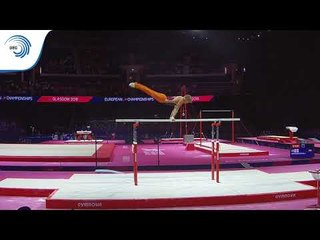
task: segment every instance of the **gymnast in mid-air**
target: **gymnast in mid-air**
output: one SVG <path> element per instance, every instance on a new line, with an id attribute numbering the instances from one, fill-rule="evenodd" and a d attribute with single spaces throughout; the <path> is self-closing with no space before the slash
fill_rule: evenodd
<path id="1" fill-rule="evenodd" d="M 132 88 L 134 88 L 142 91 L 156 100 L 157 102 L 171 105 L 175 105 L 170 115 L 170 120 L 173 121 L 175 120 L 175 117 L 179 110 L 182 105 L 185 104 L 192 103 L 192 98 L 190 95 L 178 96 L 177 96 L 172 99 L 168 99 L 168 98 L 165 94 L 158 92 L 155 91 L 140 83 L 136 82 L 132 82 L 128 85 Z"/>

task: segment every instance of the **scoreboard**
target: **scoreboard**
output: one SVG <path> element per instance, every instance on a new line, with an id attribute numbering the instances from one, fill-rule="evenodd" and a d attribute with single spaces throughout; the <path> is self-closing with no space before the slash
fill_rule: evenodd
<path id="1" fill-rule="evenodd" d="M 314 157 L 314 144 L 306 143 L 300 143 L 298 144 L 292 144 L 290 148 L 290 157 L 293 158 L 310 158 Z"/>

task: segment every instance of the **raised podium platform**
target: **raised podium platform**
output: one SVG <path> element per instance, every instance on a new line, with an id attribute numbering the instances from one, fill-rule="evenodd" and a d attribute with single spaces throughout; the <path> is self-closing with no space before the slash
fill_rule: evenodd
<path id="1" fill-rule="evenodd" d="M 96 139 L 98 140 L 91 139 L 93 140 L 67 140 L 63 142 L 66 143 L 101 143 L 105 140 L 100 139 Z"/>

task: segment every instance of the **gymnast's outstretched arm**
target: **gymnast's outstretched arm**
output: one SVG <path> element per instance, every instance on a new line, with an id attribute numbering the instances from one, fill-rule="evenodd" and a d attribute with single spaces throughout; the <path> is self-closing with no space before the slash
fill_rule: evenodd
<path id="1" fill-rule="evenodd" d="M 180 108 L 183 104 L 183 99 L 181 99 L 174 107 L 170 115 L 170 118 L 173 122 L 175 118 L 175 117 L 178 112 Z"/>

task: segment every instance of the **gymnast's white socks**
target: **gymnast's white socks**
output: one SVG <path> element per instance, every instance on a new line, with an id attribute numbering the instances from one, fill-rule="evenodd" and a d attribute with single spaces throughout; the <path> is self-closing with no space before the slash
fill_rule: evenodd
<path id="1" fill-rule="evenodd" d="M 131 82 L 130 84 L 129 82 L 129 87 L 134 88 L 135 88 L 135 82 Z"/>

